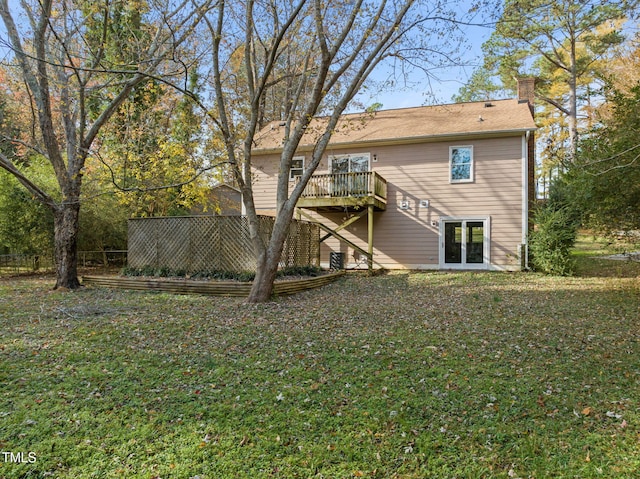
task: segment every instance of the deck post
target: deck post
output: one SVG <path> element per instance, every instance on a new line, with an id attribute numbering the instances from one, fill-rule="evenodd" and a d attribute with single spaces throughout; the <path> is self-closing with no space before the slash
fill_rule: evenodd
<path id="1" fill-rule="evenodd" d="M 368 209 L 368 262 L 367 260 L 369 274 L 372 272 L 373 264 L 373 243 L 374 221 L 374 206 L 369 204 Z"/>

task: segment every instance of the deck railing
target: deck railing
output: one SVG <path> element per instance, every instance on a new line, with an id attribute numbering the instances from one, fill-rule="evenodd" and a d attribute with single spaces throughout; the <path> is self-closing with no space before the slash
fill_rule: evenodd
<path id="1" fill-rule="evenodd" d="M 377 197 L 386 201 L 387 193 L 387 181 L 376 172 L 356 172 L 352 173 L 345 173 L 313 175 L 310 179 L 302 194 L 302 198 L 355 197 L 364 197 L 366 196 Z"/>

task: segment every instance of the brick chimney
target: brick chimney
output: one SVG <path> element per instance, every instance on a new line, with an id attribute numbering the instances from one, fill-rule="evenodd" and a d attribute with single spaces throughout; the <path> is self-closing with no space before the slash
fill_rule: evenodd
<path id="1" fill-rule="evenodd" d="M 517 98 L 519 102 L 527 102 L 533 115 L 534 111 L 535 95 L 535 83 L 536 79 L 533 77 L 521 77 L 516 79 L 517 81 Z"/>

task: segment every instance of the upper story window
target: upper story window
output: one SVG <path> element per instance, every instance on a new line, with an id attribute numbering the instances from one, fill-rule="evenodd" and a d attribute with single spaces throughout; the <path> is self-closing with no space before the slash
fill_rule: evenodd
<path id="1" fill-rule="evenodd" d="M 370 155 L 367 153 L 361 153 L 357 154 L 352 154 L 338 155 L 329 157 L 331 173 L 335 174 L 338 173 L 345 173 L 366 172 L 370 171 Z"/>
<path id="2" fill-rule="evenodd" d="M 470 182 L 474 181 L 473 150 L 473 146 L 452 146 L 450 149 L 450 183 L 466 182 Z"/>
<path id="3" fill-rule="evenodd" d="M 294 181 L 296 177 L 302 176 L 304 169 L 304 163 L 305 157 L 293 157 L 292 162 L 289 174 L 289 180 Z"/>

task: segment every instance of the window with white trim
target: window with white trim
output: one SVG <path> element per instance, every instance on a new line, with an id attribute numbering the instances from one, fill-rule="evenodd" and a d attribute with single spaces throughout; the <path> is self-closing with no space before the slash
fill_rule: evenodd
<path id="1" fill-rule="evenodd" d="M 330 169 L 331 173 L 347 173 L 366 172 L 371 171 L 370 164 L 370 153 L 359 153 L 353 154 L 335 155 L 329 156 Z"/>
<path id="2" fill-rule="evenodd" d="M 296 177 L 302 176 L 304 169 L 304 162 L 305 158 L 303 156 L 299 157 L 294 157 L 292 160 L 291 166 L 289 174 L 289 180 L 294 181 Z"/>
<path id="3" fill-rule="evenodd" d="M 473 146 L 450 146 L 450 183 L 474 182 Z"/>

